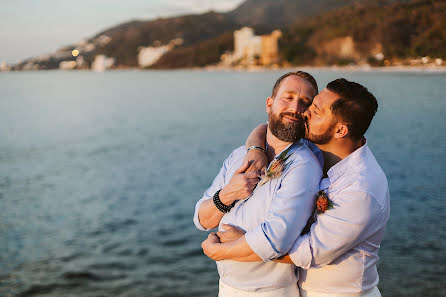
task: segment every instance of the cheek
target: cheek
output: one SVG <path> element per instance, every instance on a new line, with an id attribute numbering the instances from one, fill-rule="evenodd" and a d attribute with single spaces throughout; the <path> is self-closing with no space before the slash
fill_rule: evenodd
<path id="1" fill-rule="evenodd" d="M 278 102 L 274 102 L 276 103 L 272 105 L 271 108 L 271 112 L 277 115 L 282 111 L 282 108 L 280 103 Z"/>
<path id="2" fill-rule="evenodd" d="M 319 134 L 320 131 L 323 130 L 323 122 L 320 118 L 316 117 L 312 117 L 309 121 L 309 126 L 312 132 L 312 133 Z"/>

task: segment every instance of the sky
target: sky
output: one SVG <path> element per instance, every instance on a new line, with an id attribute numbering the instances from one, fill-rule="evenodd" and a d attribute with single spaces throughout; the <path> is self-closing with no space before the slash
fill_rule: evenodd
<path id="1" fill-rule="evenodd" d="M 240 4 L 244 0 L 1 0 L 0 5 L 0 63 L 5 62 L 12 64 L 30 57 L 50 53 L 65 45 L 72 44 L 83 39 L 91 37 L 103 30 L 118 24 L 134 19 L 147 20 L 163 17 L 193 13 L 201 13 L 211 10 L 223 12 L 231 10 Z"/>

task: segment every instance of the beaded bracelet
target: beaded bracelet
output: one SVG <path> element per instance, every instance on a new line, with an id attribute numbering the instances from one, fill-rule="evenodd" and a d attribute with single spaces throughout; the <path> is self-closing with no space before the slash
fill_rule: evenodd
<path id="1" fill-rule="evenodd" d="M 218 210 L 224 213 L 228 213 L 234 206 L 235 204 L 235 200 L 231 205 L 227 205 L 223 204 L 219 197 L 219 192 L 220 194 L 221 189 L 214 194 L 213 199 L 214 204 Z"/>

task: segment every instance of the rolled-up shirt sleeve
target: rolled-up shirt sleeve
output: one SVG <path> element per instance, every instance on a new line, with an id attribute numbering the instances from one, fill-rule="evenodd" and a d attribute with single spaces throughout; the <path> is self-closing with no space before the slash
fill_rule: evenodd
<path id="1" fill-rule="evenodd" d="M 370 195 L 364 192 L 355 191 L 341 193 L 330 198 L 333 202 L 335 208 L 327 210 L 325 213 L 318 215 L 317 220 L 310 228 L 310 232 L 298 238 L 288 253 L 295 265 L 305 269 L 321 267 L 330 263 L 375 233 L 386 224 L 383 214 L 383 209 L 375 199 Z"/>
<path id="2" fill-rule="evenodd" d="M 317 192 L 319 183 L 322 173 L 320 167 L 315 159 L 309 160 L 300 159 L 293 161 L 298 163 L 293 165 L 283 174 L 282 179 L 274 195 L 265 220 L 258 226 L 245 234 L 246 241 L 254 252 L 265 262 L 279 257 L 287 253 L 305 226 L 311 214 L 313 206 L 314 196 Z"/>
<path id="3" fill-rule="evenodd" d="M 212 230 L 208 228 L 204 228 L 201 224 L 199 220 L 199 211 L 200 207 L 203 202 L 212 198 L 216 191 L 221 190 L 226 183 L 226 177 L 227 179 L 229 165 L 235 154 L 236 150 L 234 150 L 230 155 L 224 162 L 218 174 L 214 179 L 212 184 L 205 192 L 202 198 L 196 203 L 193 221 L 197 229 L 203 231 L 207 231 Z"/>

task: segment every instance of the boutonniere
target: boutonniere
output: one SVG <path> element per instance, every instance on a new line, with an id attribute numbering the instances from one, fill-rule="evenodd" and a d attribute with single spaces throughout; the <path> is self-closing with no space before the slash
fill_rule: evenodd
<path id="1" fill-rule="evenodd" d="M 260 186 L 275 178 L 279 177 L 292 161 L 288 162 L 286 162 L 288 159 L 292 154 L 292 153 L 288 155 L 288 153 L 291 148 L 291 146 L 290 146 L 276 157 L 272 160 L 267 169 L 265 169 L 261 176 L 261 179 L 258 185 Z"/>
<path id="2" fill-rule="evenodd" d="M 326 210 L 334 208 L 332 201 L 330 200 L 325 192 L 326 191 L 321 190 L 317 193 L 316 197 L 315 206 L 315 215 L 317 214 L 321 214 L 325 213 Z"/>
<path id="3" fill-rule="evenodd" d="M 329 209 L 335 208 L 334 207 L 332 202 L 328 197 L 324 190 L 320 190 L 315 196 L 315 201 L 313 214 L 310 217 L 307 222 L 307 224 L 303 230 L 302 229 L 301 235 L 303 235 L 309 232 L 311 228 L 311 225 L 316 221 L 317 215 L 322 214 Z"/>

